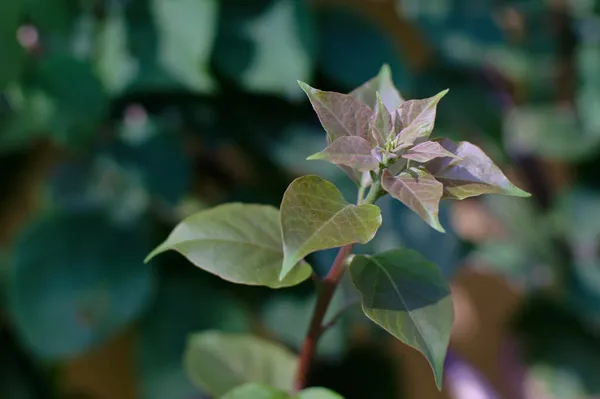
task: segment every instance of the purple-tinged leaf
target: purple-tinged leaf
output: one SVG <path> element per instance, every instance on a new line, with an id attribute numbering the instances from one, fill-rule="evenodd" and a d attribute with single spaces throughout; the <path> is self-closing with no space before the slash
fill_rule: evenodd
<path id="1" fill-rule="evenodd" d="M 375 141 L 370 134 L 369 127 L 373 112 L 371 108 L 349 95 L 334 92 L 322 91 L 311 87 L 307 84 L 302 82 L 298 82 L 300 86 L 306 93 L 323 127 L 327 131 L 328 143 L 331 143 L 340 137 L 349 136 L 356 136 L 365 138 L 370 142 Z"/>
<path id="2" fill-rule="evenodd" d="M 379 162 L 371 155 L 371 148 L 369 143 L 363 137 L 345 136 L 337 139 L 323 151 L 315 154 L 307 158 L 309 160 L 325 160 L 338 165 L 344 165 L 356 170 L 363 171 L 377 170 Z"/>
<path id="3" fill-rule="evenodd" d="M 484 194 L 502 194 L 528 198 L 530 194 L 514 186 L 486 154 L 480 148 L 473 144 L 465 141 L 456 143 L 446 138 L 437 141 L 446 149 L 462 159 L 456 159 L 447 157 L 434 159 L 425 164 L 426 169 L 438 180 L 444 185 L 443 199 L 463 199 Z"/>
<path id="4" fill-rule="evenodd" d="M 432 141 L 425 141 L 427 142 L 420 143 L 409 149 L 401 157 L 423 163 L 439 157 L 448 157 L 457 159 L 461 159 L 456 155 L 443 148 L 438 142 Z"/>
<path id="5" fill-rule="evenodd" d="M 398 133 L 398 144 L 410 143 L 426 141 L 433 130 L 435 121 L 437 104 L 449 90 L 445 90 L 430 98 L 418 100 L 412 100 L 404 102 L 398 109 L 395 117 L 398 118 L 400 123 L 395 122 L 395 129 L 401 128 L 402 130 Z"/>
<path id="6" fill-rule="evenodd" d="M 377 103 L 375 108 L 375 112 L 373 115 L 371 125 L 371 133 L 379 146 L 385 146 L 387 142 L 388 138 L 393 132 L 393 124 L 391 116 L 389 112 L 383 103 L 379 93 L 377 93 Z"/>
<path id="7" fill-rule="evenodd" d="M 424 169 L 412 167 L 404 171 L 397 176 L 393 176 L 387 169 L 383 171 L 382 180 L 383 188 L 395 198 L 400 201 L 417 214 L 434 229 L 441 232 L 446 232 L 438 220 L 439 204 L 443 191 L 443 185 Z"/>
<path id="8" fill-rule="evenodd" d="M 381 97 L 382 101 L 389 112 L 391 113 L 405 101 L 401 96 L 394 84 L 392 80 L 391 71 L 388 65 L 384 65 L 381 69 L 378 75 L 351 92 L 350 95 L 354 97 L 371 108 L 375 110 L 377 102 L 377 92 Z"/>

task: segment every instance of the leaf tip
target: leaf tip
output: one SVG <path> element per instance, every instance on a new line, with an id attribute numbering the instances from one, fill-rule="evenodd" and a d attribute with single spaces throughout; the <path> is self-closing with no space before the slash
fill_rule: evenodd
<path id="1" fill-rule="evenodd" d="M 306 160 L 321 160 L 325 157 L 324 156 L 323 152 L 320 152 L 313 154 L 307 157 Z"/>

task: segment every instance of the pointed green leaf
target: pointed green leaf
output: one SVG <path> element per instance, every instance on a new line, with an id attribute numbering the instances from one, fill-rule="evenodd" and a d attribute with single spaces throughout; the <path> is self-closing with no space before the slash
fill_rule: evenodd
<path id="1" fill-rule="evenodd" d="M 349 136 L 345 136 L 337 139 L 323 151 L 306 158 L 309 160 L 326 160 L 332 163 L 346 166 L 361 171 L 368 171 L 378 169 L 378 162 L 371 154 L 371 148 L 369 143 L 361 137 Z"/>
<path id="2" fill-rule="evenodd" d="M 382 101 L 381 96 L 377 92 L 377 103 L 375 108 L 375 112 L 371 124 L 371 133 L 375 139 L 378 145 L 385 146 L 388 138 L 393 131 L 393 124 L 392 119 L 390 113 L 385 106 Z"/>
<path id="3" fill-rule="evenodd" d="M 405 101 L 401 96 L 394 84 L 392 80 L 391 71 L 390 67 L 386 64 L 381 69 L 378 75 L 351 92 L 350 95 L 356 98 L 373 109 L 375 109 L 377 104 L 377 92 L 381 97 L 382 101 L 385 105 L 388 111 L 391 113 Z"/>
<path id="4" fill-rule="evenodd" d="M 369 130 L 369 125 L 373 111 L 366 105 L 349 95 L 333 92 L 322 91 L 311 87 L 307 84 L 302 82 L 298 82 L 307 95 L 323 127 L 327 133 L 329 144 L 337 139 L 344 136 L 357 136 L 365 138 L 370 142 L 374 140 L 371 136 Z"/>
<path id="5" fill-rule="evenodd" d="M 446 157 L 438 158 L 428 162 L 425 166 L 434 177 L 444 185 L 443 199 L 462 199 L 483 194 L 500 194 L 524 197 L 530 196 L 530 194 L 514 186 L 494 163 L 479 147 L 465 141 L 456 143 L 448 139 L 440 139 L 439 142 L 445 149 L 461 158 L 460 160 Z"/>
<path id="6" fill-rule="evenodd" d="M 279 213 L 275 207 L 251 204 L 231 203 L 200 212 L 185 219 L 176 227 L 164 243 L 160 245 L 147 257 L 146 261 L 167 250 L 175 250 L 183 255 L 196 266 L 231 282 L 250 285 L 261 285 L 273 288 L 279 288 L 295 285 L 307 279 L 311 274 L 311 268 L 303 261 L 294 268 L 295 262 L 289 266 L 291 273 L 280 282 L 279 274 L 283 260 L 281 233 L 279 225 Z"/>
<path id="7" fill-rule="evenodd" d="M 366 243 L 373 238 L 382 221 L 380 211 L 377 206 L 368 204 L 357 206 L 348 203 L 337 188 L 331 183 L 317 176 L 304 176 L 293 181 L 284 194 L 281 206 L 281 221 L 284 249 L 284 264 L 279 278 L 285 277 L 296 263 L 308 254 L 320 250 L 337 247 L 354 243 Z"/>
<path id="8" fill-rule="evenodd" d="M 427 359 L 433 369 L 438 389 L 441 389 L 444 363 L 454 316 L 453 306 L 448 285 L 439 268 L 434 264 L 426 260 L 416 251 L 405 249 L 396 249 L 371 256 L 356 255 L 350 266 L 351 277 L 362 298 L 363 312 L 372 320 L 404 343 L 420 351 Z"/>
<path id="9" fill-rule="evenodd" d="M 193 383 L 212 396 L 217 397 L 224 395 L 234 388 L 247 383 L 265 384 L 284 391 L 288 390 L 292 387 L 297 361 L 296 356 L 286 348 L 278 344 L 254 336 L 242 334 L 223 333 L 215 331 L 208 331 L 193 335 L 189 340 L 184 357 L 184 364 L 188 374 Z"/>
<path id="10" fill-rule="evenodd" d="M 430 98 L 418 100 L 410 100 L 405 102 L 398 108 L 396 118 L 400 118 L 400 124 L 396 123 L 396 128 L 401 127 L 402 129 L 398 134 L 398 144 L 413 143 L 416 141 L 425 141 L 433 131 L 436 114 L 437 103 L 444 97 L 448 90 L 445 90 Z"/>
<path id="11" fill-rule="evenodd" d="M 396 176 L 391 175 L 387 169 L 383 171 L 382 180 L 383 188 L 417 214 L 434 229 L 441 232 L 445 232 L 438 219 L 439 203 L 443 193 L 443 185 L 424 169 L 412 167 Z"/>
<path id="12" fill-rule="evenodd" d="M 252 383 L 248 383 L 235 388 L 222 397 L 222 399 L 288 399 L 289 395 L 285 392 L 275 388 L 262 384 Z"/>
<path id="13" fill-rule="evenodd" d="M 401 157 L 423 163 L 439 157 L 449 157 L 457 159 L 461 159 L 458 156 L 448 151 L 441 146 L 438 142 L 432 141 L 427 141 L 416 145 L 405 152 Z"/>
<path id="14" fill-rule="evenodd" d="M 313 388 L 309 388 L 302 391 L 296 396 L 295 395 L 294 399 L 343 399 L 342 396 L 328 389 L 319 387 L 315 387 Z"/>

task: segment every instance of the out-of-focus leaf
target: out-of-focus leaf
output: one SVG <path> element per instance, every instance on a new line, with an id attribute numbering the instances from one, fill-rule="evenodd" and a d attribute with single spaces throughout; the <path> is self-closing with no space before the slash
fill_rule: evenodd
<path id="1" fill-rule="evenodd" d="M 174 250 L 182 254 L 195 265 L 228 281 L 240 284 L 259 285 L 275 288 L 280 288 L 299 284 L 310 276 L 311 268 L 299 258 L 288 266 L 288 276 L 280 281 L 280 273 L 284 256 L 279 225 L 279 213 L 276 208 L 270 206 L 235 203 L 230 203 L 197 213 L 185 219 L 175 228 L 166 241 L 157 247 L 147 258 L 148 260 L 159 254 L 168 250 Z"/>
<path id="2" fill-rule="evenodd" d="M 486 154 L 478 147 L 468 142 L 455 143 L 448 139 L 440 139 L 439 143 L 447 150 L 462 159 L 459 160 L 447 157 L 434 159 L 426 164 L 427 170 L 439 181 L 444 184 L 444 199 L 462 199 L 483 194 L 501 194 L 522 197 L 528 197 L 530 194 L 514 186 Z"/>
<path id="3" fill-rule="evenodd" d="M 434 127 L 437 105 L 441 99 L 449 90 L 445 90 L 430 98 L 418 100 L 410 100 L 402 103 L 396 111 L 396 117 L 402 122 L 399 126 L 403 129 L 398 133 L 398 145 L 410 144 L 427 140 Z"/>
<path id="4" fill-rule="evenodd" d="M 309 160 L 325 160 L 335 164 L 343 165 L 362 171 L 368 171 L 377 169 L 379 165 L 378 161 L 371 155 L 371 148 L 369 142 L 362 137 L 352 136 L 343 136 L 338 138 L 334 141 L 324 150 L 307 158 Z"/>
<path id="5" fill-rule="evenodd" d="M 138 173 L 144 185 L 150 193 L 156 196 L 166 203 L 175 206 L 187 193 L 190 188 L 192 178 L 191 173 L 192 165 L 185 152 L 180 137 L 165 130 L 158 122 L 155 128 L 160 131 L 140 143 L 128 142 L 123 139 L 118 142 L 113 150 L 116 159 L 119 164 Z M 152 129 L 151 125 L 141 129 Z"/>
<path id="6" fill-rule="evenodd" d="M 38 63 L 34 75 L 34 81 L 54 101 L 56 110 L 51 120 L 51 125 L 47 127 L 52 137 L 65 144 L 76 144 L 86 140 L 94 133 L 107 110 L 107 97 L 99 80 L 94 73 L 91 64 L 65 55 L 49 55 Z"/>
<path id="7" fill-rule="evenodd" d="M 426 141 L 406 150 L 406 152 L 402 154 L 402 157 L 408 159 L 423 163 L 431 160 L 436 158 L 445 157 L 449 157 L 457 159 L 461 159 L 459 157 L 443 148 L 438 142 Z"/>
<path id="8" fill-rule="evenodd" d="M 331 143 L 341 137 L 350 136 L 356 136 L 361 137 L 370 142 L 374 140 L 369 131 L 370 120 L 373 112 L 370 108 L 353 97 L 349 95 L 333 92 L 322 91 L 311 87 L 305 83 L 298 82 L 307 95 L 313 107 L 316 112 L 323 127 L 327 131 L 328 143 Z"/>
<path id="9" fill-rule="evenodd" d="M 391 69 L 387 63 L 380 70 L 378 75 L 374 77 L 351 92 L 350 94 L 374 110 L 378 109 L 378 99 L 377 94 L 379 95 L 388 112 L 391 113 L 405 101 L 400 94 L 394 84 L 392 78 Z"/>
<path id="10" fill-rule="evenodd" d="M 594 154 L 600 147 L 600 129 L 587 129 L 578 122 L 578 116 L 570 111 L 562 111 L 551 106 L 525 107 L 513 108 L 506 118 L 504 126 L 504 137 L 507 146 L 514 151 L 563 160 L 580 160 Z"/>
<path id="11" fill-rule="evenodd" d="M 22 15 L 24 0 L 15 0 L 13 1 L 5 1 L 0 4 L 0 61 L 0 91 L 4 90 L 8 84 L 18 78 L 23 60 L 24 56 L 24 50 L 17 41 L 17 31 Z"/>
<path id="12" fill-rule="evenodd" d="M 131 83 L 137 73 L 138 67 L 128 48 L 128 37 L 126 21 L 122 9 L 115 4 L 112 4 L 97 36 L 97 41 L 96 60 L 95 65 L 103 85 L 107 92 L 112 95 L 118 95 Z"/>
<path id="13" fill-rule="evenodd" d="M 444 362 L 454 315 L 449 286 L 437 266 L 427 261 L 415 251 L 403 249 L 384 252 L 376 255 L 356 255 L 350 266 L 350 271 L 354 284 L 361 294 L 363 310 L 368 317 L 404 343 L 420 351 L 427 359 L 433 369 L 438 389 L 441 389 Z"/>
<path id="14" fill-rule="evenodd" d="M 0 134 L 0 152 L 5 151 L 9 151 L 20 148 L 27 145 L 30 141 L 48 135 L 47 128 L 52 125 L 53 118 L 57 110 L 55 101 L 48 95 L 41 90 L 25 88 L 16 85 L 9 88 L 5 91 L 6 99 L 11 109 L 0 123 L 2 130 Z"/>
<path id="15" fill-rule="evenodd" d="M 166 264 L 167 269 L 162 277 L 154 306 L 148 312 L 141 324 L 138 354 L 143 399 L 188 399 L 198 393 L 198 389 L 192 385 L 184 371 L 182 361 L 186 343 L 189 335 L 202 330 L 213 329 L 230 332 L 248 332 L 248 321 L 239 304 L 225 293 L 211 286 L 206 274 L 200 273 L 193 268 L 173 268 L 173 264 Z"/>
<path id="16" fill-rule="evenodd" d="M 343 397 L 336 393 L 328 389 L 324 388 L 316 387 L 312 387 L 314 388 L 309 388 L 302 391 L 297 394 L 293 399 L 343 399 Z"/>
<path id="17" fill-rule="evenodd" d="M 248 383 L 235 388 L 222 397 L 222 399 L 289 399 L 290 397 L 286 392 L 266 385 L 254 383 Z"/>
<path id="18" fill-rule="evenodd" d="M 157 57 L 160 66 L 181 84 L 194 91 L 207 92 L 213 90 L 213 83 L 208 71 L 208 64 L 215 40 L 219 2 L 215 0 L 151 0 L 152 13 L 156 24 L 158 39 Z"/>
<path id="19" fill-rule="evenodd" d="M 317 13 L 320 50 L 318 59 L 320 68 L 329 79 L 339 83 L 349 90 L 356 88 L 364 84 L 375 75 L 377 71 L 381 71 L 382 65 L 387 64 L 401 92 L 409 90 L 412 79 L 410 71 L 406 67 L 406 63 L 398 57 L 398 52 L 394 42 L 380 27 L 367 17 L 357 12 L 350 11 L 350 8 L 334 7 L 325 7 Z M 388 95 L 380 92 L 386 106 L 391 107 L 398 100 L 388 101 L 394 98 L 395 94 Z M 367 105 L 374 107 L 375 103 L 375 95 L 373 91 L 371 96 L 361 96 L 361 101 L 368 101 Z"/>
<path id="20" fill-rule="evenodd" d="M 217 68 L 229 78 L 239 83 L 249 91 L 297 96 L 300 92 L 294 83 L 297 79 L 308 80 L 312 73 L 315 49 L 312 17 L 305 2 L 300 0 L 270 0 L 256 1 L 251 4 L 243 0 L 228 0 L 223 2 L 220 18 L 219 33 L 214 57 Z"/>
<path id="21" fill-rule="evenodd" d="M 147 246 L 140 231 L 114 228 L 103 217 L 92 215 L 72 216 L 55 216 L 43 219 L 28 228 L 20 237 L 16 245 L 13 262 L 8 279 L 9 305 L 14 322 L 24 344 L 38 356 L 47 359 L 59 359 L 76 355 L 99 343 L 136 318 L 148 303 L 152 285 L 152 270 L 142 262 Z"/>
<path id="22" fill-rule="evenodd" d="M 412 167 L 397 176 L 392 176 L 387 169 L 383 171 L 382 180 L 382 187 L 393 196 L 419 215 L 425 222 L 438 231 L 443 232 L 445 231 L 438 219 L 439 204 L 443 191 L 443 185 L 425 170 L 421 168 Z"/>
<path id="23" fill-rule="evenodd" d="M 280 277 L 285 277 L 296 263 L 307 255 L 316 251 L 356 243 L 366 243 L 373 238 L 382 221 L 379 208 L 375 205 L 367 204 L 358 206 L 352 205 L 345 200 L 337 188 L 331 183 L 317 176 L 304 176 L 293 181 L 284 194 L 281 205 L 281 227 L 283 236 L 284 254 L 284 261 Z"/>
<path id="24" fill-rule="evenodd" d="M 220 397 L 239 385 L 252 382 L 269 385 L 287 392 L 292 386 L 297 361 L 296 356 L 286 348 L 275 343 L 249 335 L 221 333 L 209 331 L 193 335 L 189 340 L 184 359 L 184 363 L 189 376 L 196 385 L 215 397 Z"/>

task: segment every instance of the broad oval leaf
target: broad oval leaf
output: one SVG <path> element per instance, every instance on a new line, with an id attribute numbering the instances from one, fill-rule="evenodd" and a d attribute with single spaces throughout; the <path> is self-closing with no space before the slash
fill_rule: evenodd
<path id="1" fill-rule="evenodd" d="M 349 95 L 334 92 L 322 91 L 311 87 L 307 84 L 302 82 L 298 82 L 300 86 L 306 93 L 323 127 L 327 133 L 329 144 L 341 137 L 348 136 L 356 136 L 361 137 L 371 142 L 372 140 L 369 130 L 369 125 L 373 112 L 370 107 L 362 103 L 353 97 Z"/>
<path id="2" fill-rule="evenodd" d="M 368 171 L 377 169 L 379 165 L 378 161 L 371 155 L 371 148 L 369 142 L 362 137 L 350 136 L 345 136 L 337 139 L 323 151 L 306 158 L 309 160 L 326 160 L 332 163 L 340 165 L 344 165 L 356 170 L 363 171 Z"/>
<path id="3" fill-rule="evenodd" d="M 280 220 L 282 229 L 284 249 L 284 264 L 279 278 L 284 278 L 296 263 L 308 254 L 320 250 L 337 247 L 354 243 L 367 243 L 373 238 L 382 221 L 380 210 L 376 205 L 366 204 L 358 206 L 348 203 L 337 188 L 331 183 L 317 176 L 304 176 L 293 181 L 284 194 L 281 205 Z"/>
<path id="4" fill-rule="evenodd" d="M 425 164 L 426 169 L 439 181 L 444 185 L 443 198 L 461 200 L 466 198 L 483 194 L 502 194 L 528 198 L 530 194 L 518 188 L 511 183 L 502 172 L 484 152 L 474 144 L 464 141 L 456 143 L 446 138 L 438 140 L 442 147 L 461 158 L 460 160 L 447 157 L 435 159 Z"/>
<path id="5" fill-rule="evenodd" d="M 249 383 L 235 388 L 222 397 L 222 399 L 289 399 L 289 395 L 285 392 L 275 388 L 263 384 Z"/>
<path id="6" fill-rule="evenodd" d="M 77 355 L 102 342 L 139 316 L 150 300 L 153 286 L 153 270 L 141 262 L 141 258 L 148 248 L 141 230 L 117 228 L 100 215 L 90 213 L 67 216 L 58 215 L 43 219 L 28 227 L 20 237 L 15 248 L 14 258 L 7 277 L 8 304 L 14 325 L 26 347 L 39 357 L 48 360 L 63 359 Z"/>
<path id="7" fill-rule="evenodd" d="M 276 208 L 270 206 L 238 203 L 229 203 L 192 215 L 181 222 L 173 231 L 164 243 L 160 245 L 147 257 L 146 261 L 167 250 L 176 250 L 198 267 L 233 283 L 252 285 L 261 285 L 273 288 L 279 288 L 295 285 L 307 279 L 311 273 L 311 268 L 303 261 L 293 268 L 300 259 L 289 266 L 289 275 L 280 281 L 279 276 L 283 259 L 281 235 L 279 224 L 279 213 Z"/>
<path id="8" fill-rule="evenodd" d="M 417 100 L 410 100 L 401 104 L 397 111 L 396 117 L 401 122 L 396 124 L 396 128 L 402 128 L 401 132 L 397 132 L 399 145 L 417 142 L 426 140 L 433 131 L 436 114 L 437 105 L 441 98 L 445 96 L 448 91 L 447 89 L 430 98 Z"/>
<path id="9" fill-rule="evenodd" d="M 362 307 L 365 315 L 404 343 L 420 351 L 426 358 L 433 369 L 438 389 L 441 389 L 444 363 L 454 316 L 454 312 L 448 284 L 437 266 L 426 260 L 416 251 L 405 249 L 397 249 L 373 255 L 356 255 L 350 266 L 351 277 L 362 298 Z"/>
<path id="10" fill-rule="evenodd" d="M 214 331 L 208 331 L 191 336 L 184 357 L 184 365 L 193 383 L 214 397 L 220 397 L 236 387 L 248 383 L 265 384 L 287 392 L 292 387 L 297 361 L 296 356 L 286 348 L 278 344 L 250 335 L 225 333 Z"/>
<path id="11" fill-rule="evenodd" d="M 456 155 L 443 148 L 438 142 L 432 141 L 427 141 L 416 145 L 408 149 L 401 157 L 423 163 L 431 160 L 437 158 L 444 157 L 448 157 L 457 159 L 461 159 Z"/>
<path id="12" fill-rule="evenodd" d="M 376 93 L 377 101 L 371 124 L 371 133 L 379 146 L 385 147 L 389 137 L 393 132 L 394 127 L 391 115 L 384 104 L 379 93 Z"/>
<path id="13" fill-rule="evenodd" d="M 378 75 L 351 92 L 350 95 L 356 98 L 373 109 L 375 109 L 377 105 L 377 92 L 379 95 L 383 103 L 389 112 L 391 113 L 405 101 L 400 94 L 394 84 L 392 79 L 391 68 L 386 64 L 381 69 Z"/>
<path id="14" fill-rule="evenodd" d="M 344 399 L 342 396 L 328 389 L 319 387 L 312 387 L 314 388 L 309 388 L 302 391 L 298 393 L 299 394 L 293 398 L 295 399 Z"/>
<path id="15" fill-rule="evenodd" d="M 443 185 L 424 169 L 412 167 L 396 176 L 391 175 L 387 169 L 382 173 L 382 185 L 385 190 L 417 214 L 434 229 L 441 232 L 445 232 L 439 221 L 438 215 L 439 211 L 439 203 L 442 197 L 443 191 Z"/>

